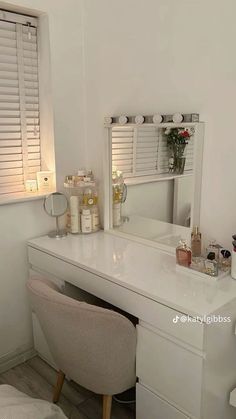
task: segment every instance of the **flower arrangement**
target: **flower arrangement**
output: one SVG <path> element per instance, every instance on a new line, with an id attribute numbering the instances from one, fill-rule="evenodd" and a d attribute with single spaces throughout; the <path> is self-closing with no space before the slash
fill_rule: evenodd
<path id="1" fill-rule="evenodd" d="M 168 128 L 163 132 L 167 140 L 167 144 L 170 151 L 170 164 L 169 171 L 173 171 L 179 173 L 179 174 L 183 173 L 185 164 L 184 151 L 189 139 L 194 133 L 194 128 L 189 129 L 187 128 Z"/>
<path id="2" fill-rule="evenodd" d="M 167 128 L 164 132 L 165 135 L 167 139 L 167 144 L 171 152 L 173 158 L 175 156 L 181 157 L 183 156 L 185 148 L 188 143 L 188 141 L 190 138 L 194 133 L 193 129 L 190 130 L 185 128 Z"/>

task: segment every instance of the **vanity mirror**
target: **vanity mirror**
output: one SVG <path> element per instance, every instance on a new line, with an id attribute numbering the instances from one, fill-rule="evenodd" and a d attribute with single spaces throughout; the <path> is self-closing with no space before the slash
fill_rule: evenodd
<path id="1" fill-rule="evenodd" d="M 135 121 L 135 117 L 127 117 L 127 122 L 123 124 L 119 123 L 119 118 L 105 119 L 105 125 L 107 136 L 106 146 L 105 183 L 105 228 L 115 234 L 132 236 L 135 240 L 152 242 L 157 246 L 173 252 L 181 237 L 189 242 L 192 226 L 200 224 L 200 207 L 202 168 L 203 136 L 204 124 L 199 122 L 159 122 L 146 122 L 157 118 L 145 117 L 143 123 L 128 122 Z M 121 184 L 125 184 L 127 188 L 127 196 L 124 204 L 114 193 L 114 179 L 118 179 Z M 117 222 L 118 203 L 120 207 L 120 223 L 114 222 L 114 216 Z"/>
<path id="2" fill-rule="evenodd" d="M 56 218 L 56 230 L 49 233 L 48 236 L 52 238 L 60 238 L 66 236 L 67 234 L 66 230 L 61 230 L 59 227 L 59 217 L 65 214 L 68 208 L 68 202 L 66 196 L 61 193 L 57 192 L 56 192 L 47 196 L 44 200 L 44 204 L 43 204 L 45 212 L 49 215 Z"/>

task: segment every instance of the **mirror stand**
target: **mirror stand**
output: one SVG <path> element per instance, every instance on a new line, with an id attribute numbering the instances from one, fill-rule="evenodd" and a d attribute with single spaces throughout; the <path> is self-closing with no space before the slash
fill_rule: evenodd
<path id="1" fill-rule="evenodd" d="M 44 199 L 44 204 L 43 204 L 45 212 L 50 216 L 56 219 L 56 230 L 49 232 L 48 236 L 51 238 L 56 238 L 58 239 L 66 236 L 68 232 L 64 229 L 60 229 L 59 224 L 59 217 L 65 214 L 68 208 L 68 202 L 66 196 L 61 193 L 57 192 L 55 192 L 48 196 Z"/>
<path id="2" fill-rule="evenodd" d="M 66 230 L 64 229 L 60 229 L 59 226 L 59 216 L 54 217 L 56 218 L 56 230 L 49 232 L 48 235 L 50 238 L 60 238 L 64 237 L 68 234 Z"/>

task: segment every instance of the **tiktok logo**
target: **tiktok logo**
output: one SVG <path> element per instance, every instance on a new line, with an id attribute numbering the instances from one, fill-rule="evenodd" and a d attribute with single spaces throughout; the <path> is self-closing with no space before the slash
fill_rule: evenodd
<path id="1" fill-rule="evenodd" d="M 179 320 L 180 318 L 177 314 L 173 319 L 173 323 L 177 323 Z"/>

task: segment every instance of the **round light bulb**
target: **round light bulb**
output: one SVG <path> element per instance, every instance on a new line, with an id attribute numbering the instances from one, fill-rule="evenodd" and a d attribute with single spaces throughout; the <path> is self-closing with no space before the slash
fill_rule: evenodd
<path id="1" fill-rule="evenodd" d="M 173 116 L 173 122 L 176 123 L 181 123 L 183 120 L 183 115 L 179 113 L 175 113 Z"/>
<path id="2" fill-rule="evenodd" d="M 119 123 L 122 125 L 124 125 L 128 122 L 128 118 L 125 116 L 123 115 L 119 117 Z"/>
<path id="3" fill-rule="evenodd" d="M 158 124 L 162 122 L 163 122 L 163 116 L 159 114 L 155 114 L 153 117 L 153 123 Z"/>
<path id="4" fill-rule="evenodd" d="M 144 117 L 141 115 L 137 115 L 135 118 L 135 123 L 138 124 L 143 124 L 144 120 Z"/>
<path id="5" fill-rule="evenodd" d="M 112 118 L 108 116 L 104 118 L 104 123 L 107 124 L 111 124 L 112 122 Z"/>

